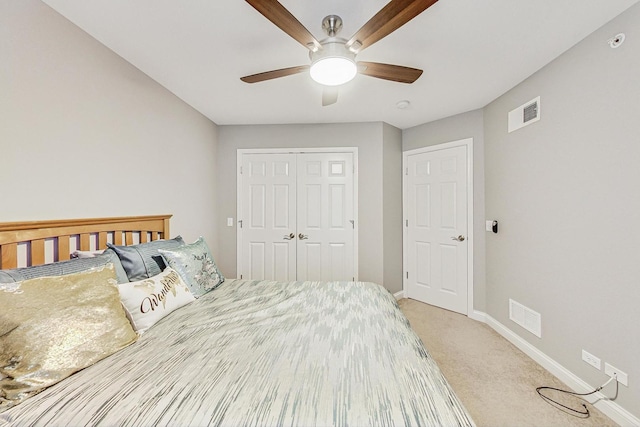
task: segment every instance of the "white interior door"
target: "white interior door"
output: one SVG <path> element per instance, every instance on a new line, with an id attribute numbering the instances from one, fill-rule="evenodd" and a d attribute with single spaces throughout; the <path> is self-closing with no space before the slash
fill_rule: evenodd
<path id="1" fill-rule="evenodd" d="M 288 281 L 296 279 L 296 156 L 292 154 L 245 154 L 242 158 L 242 166 L 241 204 L 243 208 L 241 223 L 243 239 L 241 248 L 243 267 L 243 278 L 249 278 Z"/>
<path id="2" fill-rule="evenodd" d="M 356 267 L 355 182 L 354 154 L 346 152 L 315 152 L 311 153 L 240 153 L 240 170 L 238 190 L 238 217 L 240 227 L 238 231 L 238 277 L 245 278 L 287 281 L 296 280 L 356 280 Z"/>
<path id="3" fill-rule="evenodd" d="M 354 280 L 354 259 L 353 254 L 354 232 L 353 173 L 353 155 L 349 153 L 306 153 L 298 155 L 297 173 L 298 201 L 297 234 L 298 238 L 297 251 L 297 280 Z"/>
<path id="4" fill-rule="evenodd" d="M 465 144 L 439 149 L 434 147 L 428 151 L 410 152 L 405 155 L 405 250 L 405 290 L 407 297 L 415 299 L 467 315 L 468 299 L 468 249 L 469 245 L 468 230 L 468 148 Z"/>

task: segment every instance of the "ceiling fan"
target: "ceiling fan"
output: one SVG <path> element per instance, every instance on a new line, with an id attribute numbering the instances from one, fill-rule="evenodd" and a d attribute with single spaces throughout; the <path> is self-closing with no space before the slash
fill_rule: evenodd
<path id="1" fill-rule="evenodd" d="M 323 93 L 322 105 L 327 106 L 336 102 L 338 96 L 337 87 L 353 79 L 357 73 L 386 80 L 405 83 L 412 83 L 420 77 L 423 71 L 419 69 L 396 65 L 373 62 L 356 62 L 355 57 L 360 52 L 399 28 L 424 11 L 439 0 L 392 0 L 374 16 L 348 40 L 336 36 L 342 28 L 342 21 L 339 16 L 329 15 L 322 20 L 322 27 L 329 38 L 319 41 L 281 4 L 276 0 L 246 0 L 249 4 L 270 21 L 309 50 L 311 64 L 292 67 L 269 71 L 242 77 L 241 80 L 247 83 L 255 83 L 309 71 L 312 78 L 325 86 Z"/>

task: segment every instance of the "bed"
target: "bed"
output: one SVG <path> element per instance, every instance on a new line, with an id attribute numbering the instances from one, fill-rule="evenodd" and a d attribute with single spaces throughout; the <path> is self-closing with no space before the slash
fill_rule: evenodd
<path id="1" fill-rule="evenodd" d="M 393 296 L 380 285 L 364 282 L 283 282 L 227 279 L 215 288 L 166 315 L 131 343 L 0 413 L 0 426 L 387 426 L 472 426 L 472 420 L 400 310 Z M 169 215 L 161 216 L 0 224 L 0 251 L 3 270 L 15 268 L 21 256 L 34 265 L 66 260 L 73 246 L 80 250 L 102 249 L 109 243 L 137 245 L 169 238 Z"/>

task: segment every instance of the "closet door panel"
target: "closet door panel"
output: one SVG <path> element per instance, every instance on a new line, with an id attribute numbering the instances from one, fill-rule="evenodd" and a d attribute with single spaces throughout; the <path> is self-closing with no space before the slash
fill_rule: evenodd
<path id="1" fill-rule="evenodd" d="M 353 155 L 349 153 L 304 153 L 297 156 L 297 170 L 298 200 L 305 202 L 298 204 L 297 228 L 298 232 L 298 280 L 353 280 L 354 264 L 353 250 L 354 240 L 354 228 L 353 185 Z"/>
<path id="2" fill-rule="evenodd" d="M 244 279 L 262 279 L 286 281 L 296 280 L 296 240 L 295 236 L 296 226 L 296 154 L 246 154 L 242 156 L 241 185 L 242 236 L 240 243 L 239 260 L 241 274 Z"/>

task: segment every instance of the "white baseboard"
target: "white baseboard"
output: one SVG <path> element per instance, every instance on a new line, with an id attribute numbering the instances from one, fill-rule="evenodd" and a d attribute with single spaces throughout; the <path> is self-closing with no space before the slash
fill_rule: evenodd
<path id="1" fill-rule="evenodd" d="M 397 301 L 398 300 L 399 300 L 406 297 L 405 296 L 404 290 L 401 291 L 397 292 L 394 294 L 393 295 Z"/>
<path id="2" fill-rule="evenodd" d="M 480 312 L 475 310 L 467 316 L 472 319 L 483 323 L 487 323 L 486 319 L 488 317 L 487 316 L 484 312 Z"/>
<path id="3" fill-rule="evenodd" d="M 573 390 L 580 393 L 589 392 L 595 388 L 587 383 L 552 359 L 533 345 L 487 314 L 482 312 L 475 311 L 468 317 L 485 323 L 547 370 L 569 386 Z M 607 399 L 602 393 L 599 392 L 587 397 L 587 400 L 602 412 L 614 421 L 622 426 L 640 426 L 640 419 L 629 412 L 616 403 Z"/>

